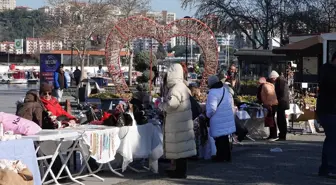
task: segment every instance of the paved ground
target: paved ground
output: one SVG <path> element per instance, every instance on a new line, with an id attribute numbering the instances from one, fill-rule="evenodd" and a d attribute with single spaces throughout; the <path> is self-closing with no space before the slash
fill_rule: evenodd
<path id="1" fill-rule="evenodd" d="M 213 163 L 209 161 L 203 161 L 191 162 L 189 165 L 188 179 L 184 180 L 167 179 L 162 171 L 158 175 L 147 173 L 137 174 L 128 170 L 125 174 L 125 178 L 117 178 L 108 171 L 100 175 L 105 178 L 105 182 L 100 182 L 92 178 L 85 179 L 84 183 L 88 185 L 108 185 L 112 184 L 123 185 L 162 185 L 166 184 L 201 185 L 209 184 L 214 185 L 227 185 L 231 184 L 244 185 L 336 185 L 336 180 L 332 179 L 324 179 L 317 176 L 317 170 L 320 163 L 320 157 L 322 142 L 324 138 L 322 135 L 314 136 L 302 135 L 304 136 L 296 135 L 297 136 L 290 135 L 290 141 L 284 142 L 275 142 L 271 143 L 263 142 L 257 142 L 255 143 L 247 142 L 242 146 L 236 146 L 233 155 L 233 162 L 230 164 L 223 164 Z M 284 152 L 276 153 L 270 152 L 271 148 L 280 147 Z M 161 170 L 168 166 L 161 162 L 160 167 Z"/>

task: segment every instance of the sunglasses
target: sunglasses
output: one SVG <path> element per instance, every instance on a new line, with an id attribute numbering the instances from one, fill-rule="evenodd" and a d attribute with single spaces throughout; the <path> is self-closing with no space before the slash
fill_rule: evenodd
<path id="1" fill-rule="evenodd" d="M 51 95 L 51 92 L 44 92 L 43 94 L 44 96 L 49 95 Z"/>

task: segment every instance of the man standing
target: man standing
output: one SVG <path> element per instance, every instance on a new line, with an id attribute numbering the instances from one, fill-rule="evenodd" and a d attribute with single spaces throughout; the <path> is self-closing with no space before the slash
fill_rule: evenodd
<path id="1" fill-rule="evenodd" d="M 332 57 L 331 63 L 327 63 L 322 66 L 319 73 L 319 94 L 317 100 L 317 105 L 316 112 L 319 120 L 324 130 L 326 138 L 323 145 L 322 154 L 322 163 L 319 169 L 319 175 L 327 177 L 336 177 L 336 97 L 334 92 L 334 88 L 336 84 L 336 51 Z"/>
<path id="2" fill-rule="evenodd" d="M 100 65 L 99 65 L 97 73 L 98 76 L 104 76 L 105 71 L 101 68 L 104 66 Z"/>
<path id="3" fill-rule="evenodd" d="M 289 109 L 289 89 L 287 81 L 282 77 L 280 77 L 278 73 L 276 71 L 272 71 L 269 76 L 270 79 L 273 84 L 274 82 L 275 90 L 278 102 L 277 117 L 277 123 L 279 131 L 279 140 L 285 141 L 286 140 L 287 130 L 287 123 L 285 111 Z"/>
<path id="4" fill-rule="evenodd" d="M 80 81 L 81 75 L 81 70 L 79 70 L 78 66 L 77 66 L 75 71 L 73 72 L 75 81 L 76 83 L 76 85 L 77 87 Z"/>
<path id="5" fill-rule="evenodd" d="M 57 99 L 60 102 L 62 98 L 63 93 L 63 89 L 69 88 L 68 87 L 68 86 L 64 71 L 64 66 L 65 65 L 61 64 L 58 69 L 54 72 L 54 87 L 53 92 L 54 90 L 54 95 Z"/>
<path id="6" fill-rule="evenodd" d="M 227 73 L 227 77 L 226 80 L 229 81 L 230 81 L 232 88 L 236 94 L 236 95 L 240 95 L 240 83 L 238 79 L 237 80 L 238 75 L 238 71 L 236 66 L 234 65 L 236 64 L 231 64 Z"/>

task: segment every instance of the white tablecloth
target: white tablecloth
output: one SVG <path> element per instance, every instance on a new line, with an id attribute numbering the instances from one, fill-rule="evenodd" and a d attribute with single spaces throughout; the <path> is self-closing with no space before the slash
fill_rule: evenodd
<path id="1" fill-rule="evenodd" d="M 300 107 L 296 104 L 290 104 L 290 109 L 289 109 L 285 111 L 286 115 L 295 115 L 295 119 L 296 119 L 302 114 L 304 114 L 304 112 L 300 110 Z"/>
<path id="2" fill-rule="evenodd" d="M 163 154 L 163 136 L 162 131 L 159 125 L 155 125 L 151 123 L 143 125 L 124 127 L 120 128 L 119 136 L 122 140 L 118 152 L 124 157 L 123 167 L 122 167 L 124 171 L 128 165 L 128 164 L 132 162 L 134 158 L 147 158 L 151 161 L 150 166 L 154 172 L 158 172 L 158 160 Z"/>
<path id="3" fill-rule="evenodd" d="M 127 166 L 136 158 L 147 158 L 151 161 L 150 166 L 154 172 L 158 172 L 158 160 L 163 154 L 163 136 L 161 128 L 157 125 L 150 123 L 143 125 L 136 125 L 123 127 L 119 128 L 117 127 L 113 127 L 90 125 L 84 125 L 80 127 L 76 128 L 68 128 L 67 130 L 77 131 L 83 138 L 83 147 L 85 147 L 84 151 L 88 154 L 90 149 L 90 155 L 99 163 L 105 163 L 113 161 L 115 158 L 115 154 L 118 153 L 123 157 L 123 161 L 122 170 L 126 170 Z"/>

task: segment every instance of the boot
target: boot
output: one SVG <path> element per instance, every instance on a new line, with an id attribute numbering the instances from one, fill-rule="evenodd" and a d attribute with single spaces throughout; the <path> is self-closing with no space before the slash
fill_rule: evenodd
<path id="1" fill-rule="evenodd" d="M 187 178 L 186 171 L 187 173 L 187 159 L 181 158 L 183 159 L 177 159 L 176 162 L 176 170 L 172 171 L 171 171 L 166 172 L 168 173 L 168 177 L 171 178 L 183 179 Z"/>

